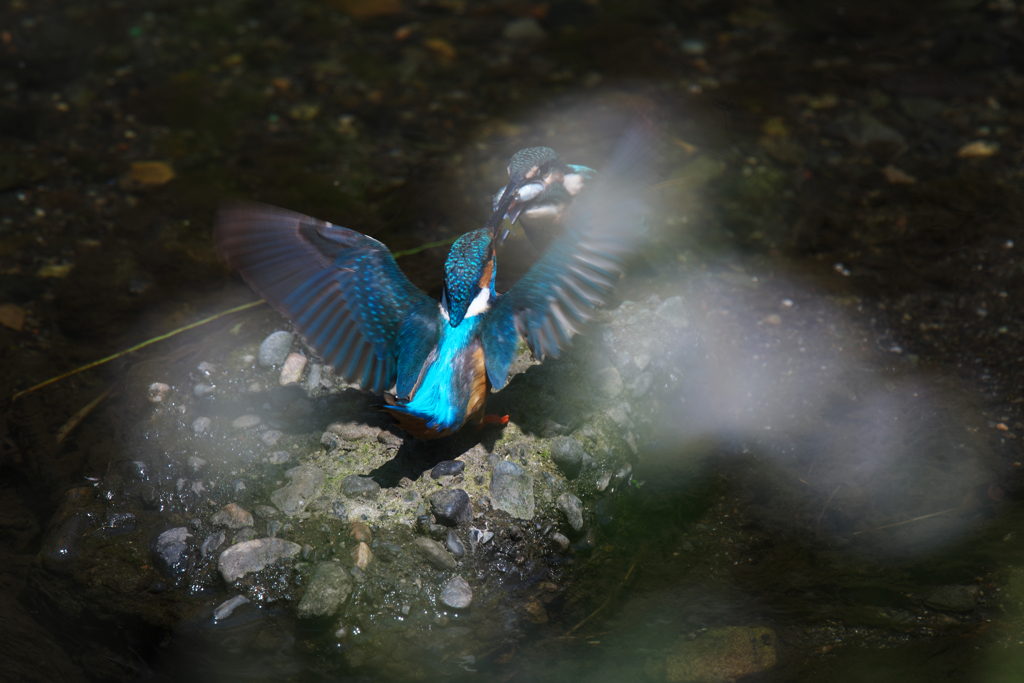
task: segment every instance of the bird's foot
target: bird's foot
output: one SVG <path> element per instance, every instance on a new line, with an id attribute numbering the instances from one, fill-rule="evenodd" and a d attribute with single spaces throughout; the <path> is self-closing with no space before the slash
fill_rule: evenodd
<path id="1" fill-rule="evenodd" d="M 508 423 L 509 419 L 509 415 L 487 415 L 485 414 L 482 419 L 480 425 L 482 426 L 486 424 L 499 424 L 504 425 Z"/>

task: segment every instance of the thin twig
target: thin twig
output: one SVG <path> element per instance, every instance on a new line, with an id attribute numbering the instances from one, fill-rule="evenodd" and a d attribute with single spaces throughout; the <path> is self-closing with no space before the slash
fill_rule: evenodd
<path id="1" fill-rule="evenodd" d="M 586 617 L 567 632 L 562 638 L 569 637 L 582 626 L 589 621 L 599 613 L 618 595 L 619 591 L 617 591 L 613 594 L 608 596 L 606 600 L 588 616 Z M 642 548 L 635 558 L 624 577 L 620 583 L 620 588 L 625 585 L 630 576 L 637 565 L 643 553 Z"/>
<path id="2" fill-rule="evenodd" d="M 132 347 L 101 359 L 92 362 L 55 377 L 51 378 L 28 389 L 18 392 L 11 397 L 11 402 L 24 395 L 53 383 L 123 356 L 152 344 L 169 338 L 183 332 L 203 325 L 224 316 L 263 304 L 266 301 L 260 300 L 235 307 L 169 332 L 147 340 Z"/>
<path id="3" fill-rule="evenodd" d="M 57 434 L 56 443 L 61 443 L 76 426 L 104 399 L 110 394 L 115 385 L 111 385 L 97 397 L 73 415 L 60 429 Z"/>
<path id="4" fill-rule="evenodd" d="M 939 515 L 945 514 L 956 511 L 958 508 L 955 507 L 914 518 L 895 523 L 861 531 L 854 532 L 852 535 L 858 535 L 864 533 L 881 530 L 915 522 Z"/>
<path id="5" fill-rule="evenodd" d="M 842 485 L 840 482 L 836 487 L 831 494 L 825 504 L 816 522 L 815 526 L 815 530 L 817 531 L 821 521 L 832 500 Z"/>

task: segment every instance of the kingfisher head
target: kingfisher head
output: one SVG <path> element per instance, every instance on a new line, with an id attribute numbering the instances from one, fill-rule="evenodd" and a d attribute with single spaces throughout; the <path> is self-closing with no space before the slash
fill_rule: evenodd
<path id="1" fill-rule="evenodd" d="M 494 197 L 495 214 L 487 225 L 495 229 L 506 216 L 513 225 L 524 210 L 536 211 L 539 204 L 544 204 L 546 196 L 558 196 L 561 203 L 567 195 L 571 198 L 580 192 L 585 182 L 585 177 L 580 171 L 590 171 L 584 167 L 567 165 L 555 151 L 547 147 L 532 147 L 521 150 L 512 156 L 508 166 L 509 182 L 504 189 Z M 557 186 L 558 191 L 549 194 L 549 190 Z"/>
<path id="2" fill-rule="evenodd" d="M 495 297 L 495 259 L 493 235 L 491 228 L 484 228 L 465 234 L 453 243 L 445 264 L 445 280 L 440 304 L 442 313 L 452 327 L 457 327 L 463 320 L 480 314 L 489 309 Z"/>

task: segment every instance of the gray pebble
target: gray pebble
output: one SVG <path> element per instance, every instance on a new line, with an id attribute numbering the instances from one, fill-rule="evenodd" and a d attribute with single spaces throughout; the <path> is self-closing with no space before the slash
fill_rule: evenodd
<path id="1" fill-rule="evenodd" d="M 951 585 L 939 588 L 925 599 L 925 605 L 933 609 L 949 612 L 970 612 L 976 608 L 981 589 L 976 585 Z"/>
<path id="2" fill-rule="evenodd" d="M 454 569 L 457 565 L 456 560 L 437 542 L 428 538 L 422 537 L 417 537 L 413 542 L 415 549 L 419 555 L 432 565 L 439 569 Z"/>
<path id="3" fill-rule="evenodd" d="M 509 21 L 504 27 L 502 33 L 505 38 L 514 41 L 529 42 L 539 40 L 546 37 L 546 33 L 542 26 L 533 17 L 526 17 Z"/>
<path id="4" fill-rule="evenodd" d="M 199 363 L 196 369 L 205 376 L 209 376 L 216 372 L 216 366 L 208 362 L 204 361 Z"/>
<path id="5" fill-rule="evenodd" d="M 490 492 L 493 506 L 498 509 L 506 511 L 514 517 L 529 520 L 534 516 L 535 506 L 532 477 L 519 465 L 510 461 L 500 461 L 491 472 Z"/>
<path id="6" fill-rule="evenodd" d="M 290 453 L 287 451 L 275 451 L 270 454 L 267 459 L 267 462 L 274 465 L 278 465 L 283 464 L 289 461 L 291 457 Z"/>
<path id="7" fill-rule="evenodd" d="M 219 620 L 227 618 L 232 614 L 235 609 L 250 602 L 248 598 L 242 595 L 236 595 L 220 604 L 213 612 L 213 616 L 215 620 Z"/>
<path id="8" fill-rule="evenodd" d="M 551 539 L 562 553 L 568 550 L 570 546 L 570 540 L 561 533 L 555 532 L 550 535 Z"/>
<path id="9" fill-rule="evenodd" d="M 596 482 L 596 489 L 600 492 L 604 492 L 608 487 L 611 481 L 611 473 L 605 473 L 600 476 Z"/>
<path id="10" fill-rule="evenodd" d="M 254 527 L 244 527 L 237 532 L 231 539 L 231 543 L 234 544 L 246 542 L 252 540 L 256 537 L 256 533 Z"/>
<path id="11" fill-rule="evenodd" d="M 193 421 L 192 426 L 193 431 L 197 434 L 200 434 L 208 431 L 212 425 L 212 420 L 207 417 L 199 417 Z"/>
<path id="12" fill-rule="evenodd" d="M 269 430 L 260 435 L 261 441 L 268 446 L 274 446 L 284 434 L 279 430 Z"/>
<path id="13" fill-rule="evenodd" d="M 678 327 L 687 327 L 689 324 L 689 316 L 681 297 L 675 296 L 667 299 L 659 305 L 655 311 L 655 314 L 662 319 Z"/>
<path id="14" fill-rule="evenodd" d="M 446 605 L 453 608 L 458 609 L 469 607 L 472 601 L 473 596 L 471 588 L 466 580 L 459 576 L 455 576 L 447 582 L 441 594 L 441 601 Z"/>
<path id="15" fill-rule="evenodd" d="M 585 453 L 581 443 L 572 437 L 555 437 L 551 442 L 550 447 L 551 459 L 563 474 L 571 480 L 577 477 L 580 473 Z"/>
<path id="16" fill-rule="evenodd" d="M 165 383 L 155 382 L 148 387 L 147 397 L 150 402 L 157 403 L 164 401 L 173 389 Z"/>
<path id="17" fill-rule="evenodd" d="M 193 389 L 193 393 L 196 398 L 201 398 L 205 396 L 209 395 L 215 392 L 216 388 L 212 385 L 206 384 L 196 384 Z"/>
<path id="18" fill-rule="evenodd" d="M 465 463 L 458 460 L 445 460 L 437 463 L 431 470 L 431 477 L 436 480 L 444 476 L 453 476 L 462 473 L 465 469 Z"/>
<path id="19" fill-rule="evenodd" d="M 400 448 L 404 442 L 402 438 L 395 434 L 385 430 L 381 430 L 377 436 L 377 441 L 382 444 L 390 448 Z"/>
<path id="20" fill-rule="evenodd" d="M 206 466 L 207 462 L 203 459 L 196 456 L 190 456 L 187 461 L 190 469 L 194 472 L 198 472 Z"/>
<path id="21" fill-rule="evenodd" d="M 556 503 L 565 515 L 567 521 L 574 532 L 579 533 L 583 528 L 583 509 L 582 502 L 574 495 L 570 493 L 565 493 L 558 497 Z"/>
<path id="22" fill-rule="evenodd" d="M 359 497 L 367 499 L 375 499 L 379 496 L 381 488 L 379 484 L 371 478 L 358 475 L 349 475 L 342 480 L 341 485 L 341 490 L 347 497 L 354 498 Z"/>
<path id="23" fill-rule="evenodd" d="M 263 538 L 239 543 L 228 548 L 218 557 L 218 568 L 225 581 L 231 583 L 248 573 L 258 571 L 280 560 L 293 558 L 300 552 L 301 548 L 298 544 L 280 539 Z"/>
<path id="24" fill-rule="evenodd" d="M 473 509 L 468 495 L 463 489 L 442 489 L 431 494 L 429 498 L 431 509 L 438 522 L 448 526 L 456 526 L 461 523 L 471 522 L 473 518 Z"/>
<path id="25" fill-rule="evenodd" d="M 446 544 L 447 549 L 457 558 L 462 558 L 465 554 L 465 550 L 464 546 L 458 537 L 454 530 L 449 530 L 447 535 Z"/>
<path id="26" fill-rule="evenodd" d="M 614 397 L 618 395 L 622 392 L 624 385 L 619 372 L 614 366 L 609 366 L 597 372 L 595 376 L 596 385 L 599 392 L 608 397 Z"/>
<path id="27" fill-rule="evenodd" d="M 282 529 L 282 523 L 276 520 L 271 520 L 267 522 L 268 536 L 271 538 L 275 538 L 278 532 Z"/>
<path id="28" fill-rule="evenodd" d="M 271 493 L 271 502 L 287 515 L 291 516 L 302 512 L 308 503 L 320 495 L 326 479 L 325 473 L 314 465 L 306 464 L 288 470 L 284 475 L 292 482 L 288 485 Z"/>
<path id="29" fill-rule="evenodd" d="M 338 562 L 321 562 L 317 566 L 304 595 L 297 608 L 298 617 L 305 619 L 330 616 L 335 614 L 351 593 L 352 587 L 352 580 Z"/>
<path id="30" fill-rule="evenodd" d="M 187 569 L 188 561 L 188 551 L 187 540 L 191 535 L 186 527 L 178 527 L 162 532 L 158 537 L 154 549 L 156 563 L 166 575 L 173 576 L 181 574 Z"/>
<path id="31" fill-rule="evenodd" d="M 217 551 L 222 546 L 226 539 L 226 533 L 222 530 L 209 535 L 204 541 L 201 547 L 201 554 L 204 559 Z"/>
<path id="32" fill-rule="evenodd" d="M 282 364 L 288 355 L 291 347 L 294 335 L 285 331 L 277 331 L 266 337 L 260 345 L 258 355 L 258 361 L 260 365 L 267 368 Z"/>
<path id="33" fill-rule="evenodd" d="M 221 526 L 231 529 L 239 529 L 251 526 L 253 525 L 253 515 L 235 503 L 230 503 L 222 508 L 211 520 L 214 525 Z"/>
<path id="34" fill-rule="evenodd" d="M 257 415 L 252 414 L 248 414 L 235 419 L 232 423 L 232 427 L 239 429 L 243 429 L 256 426 L 262 423 L 262 418 Z"/>

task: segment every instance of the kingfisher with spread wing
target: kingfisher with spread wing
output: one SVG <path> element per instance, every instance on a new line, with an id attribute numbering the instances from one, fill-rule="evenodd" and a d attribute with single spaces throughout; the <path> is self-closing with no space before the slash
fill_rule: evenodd
<path id="1" fill-rule="evenodd" d="M 619 143 L 600 179 L 568 209 L 563 229 L 527 273 L 503 295 L 495 291 L 497 233 L 506 214 L 519 210 L 529 194 L 520 191 L 532 178 L 516 176 L 504 189 L 493 216 L 484 227 L 461 236 L 452 246 L 445 264 L 441 301 L 432 298 L 408 281 L 383 243 L 347 228 L 274 207 L 252 203 L 226 204 L 218 214 L 214 235 L 218 251 L 255 291 L 287 317 L 315 350 L 346 379 L 373 393 L 384 392 L 385 410 L 413 437 L 428 439 L 450 435 L 466 425 L 494 421 L 484 410 L 488 392 L 504 388 L 521 337 L 538 360 L 559 356 L 612 293 L 634 247 L 633 228 L 640 219 L 638 196 L 644 185 L 641 169 L 646 147 L 644 131 L 635 128 Z"/>

